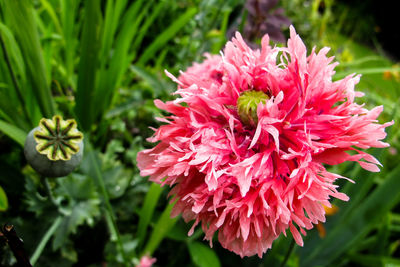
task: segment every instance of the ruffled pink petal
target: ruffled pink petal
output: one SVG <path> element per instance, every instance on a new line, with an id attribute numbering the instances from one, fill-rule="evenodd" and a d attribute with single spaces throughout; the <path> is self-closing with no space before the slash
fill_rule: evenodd
<path id="1" fill-rule="evenodd" d="M 171 187 L 170 195 L 175 203 L 171 216 L 181 215 L 186 222 L 195 221 L 188 234 L 192 234 L 196 226 L 200 225 L 211 245 L 216 232 L 222 246 L 242 257 L 256 255 L 260 257 L 271 247 L 274 240 L 289 230 L 298 245 L 303 245 L 302 236 L 315 225 L 326 220 L 323 205 L 328 206 L 333 197 L 347 202 L 348 196 L 338 191 L 336 180 L 344 177 L 327 171 L 324 165 L 335 165 L 348 161 L 355 161 L 366 170 L 374 172 L 379 171 L 380 162 L 363 150 L 373 147 L 387 147 L 385 128 L 392 125 L 394 121 L 380 124 L 377 117 L 384 111 L 382 106 L 369 110 L 354 101 L 363 94 L 354 89 L 360 79 L 360 75 L 350 75 L 338 81 L 332 81 L 336 64 L 331 57 L 327 57 L 329 47 L 316 52 L 314 48 L 307 56 L 307 49 L 292 25 L 287 47 L 270 47 L 268 35 L 262 39 L 260 50 L 251 50 L 238 32 L 220 55 L 206 55 L 203 63 L 195 63 L 177 77 L 165 72 L 178 86 L 175 100 L 166 102 L 154 100 L 157 107 L 171 114 L 167 117 L 158 119 L 163 123 L 148 140 L 158 144 L 137 154 L 137 160 L 141 175 L 150 176 L 150 180 Z M 236 107 L 238 97 L 246 90 L 259 90 L 269 96 L 268 100 L 257 107 L 258 123 L 254 128 L 242 123 Z"/>

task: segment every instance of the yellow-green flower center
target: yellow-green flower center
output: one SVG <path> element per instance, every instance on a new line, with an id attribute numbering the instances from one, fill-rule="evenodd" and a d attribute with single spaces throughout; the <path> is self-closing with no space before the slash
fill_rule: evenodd
<path id="1" fill-rule="evenodd" d="M 268 95 L 261 91 L 252 90 L 248 90 L 241 93 L 241 94 L 237 101 L 237 111 L 240 118 L 243 124 L 250 126 L 254 126 L 258 124 L 257 108 L 260 103 L 265 104 L 269 97 Z"/>
<path id="2" fill-rule="evenodd" d="M 41 154 L 47 155 L 48 159 L 55 161 L 58 160 L 70 160 L 71 156 L 75 154 L 79 151 L 79 142 L 81 142 L 83 138 L 83 134 L 77 130 L 77 125 L 76 121 L 72 119 L 68 120 L 63 120 L 60 116 L 56 115 L 51 119 L 41 119 L 39 125 L 39 130 L 34 131 L 34 136 L 36 143 L 37 141 L 36 150 Z"/>

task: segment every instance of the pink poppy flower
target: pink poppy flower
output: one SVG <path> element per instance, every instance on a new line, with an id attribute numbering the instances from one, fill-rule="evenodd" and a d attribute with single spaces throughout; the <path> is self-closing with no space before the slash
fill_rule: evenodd
<path id="1" fill-rule="evenodd" d="M 289 229 L 298 245 L 303 245 L 302 235 L 306 235 L 306 231 L 325 219 L 324 206 L 329 207 L 332 197 L 347 201 L 349 197 L 339 192 L 334 180 L 344 177 L 327 171 L 323 164 L 333 165 L 348 161 L 356 161 L 366 170 L 377 172 L 379 163 L 374 157 L 360 150 L 372 147 L 386 147 L 390 145 L 381 141 L 386 135 L 385 128 L 394 122 L 379 124 L 377 118 L 384 108 L 381 106 L 369 110 L 353 101 L 363 93 L 354 91 L 354 86 L 358 83 L 360 76 L 350 75 L 333 83 L 332 77 L 336 63 L 332 63 L 334 57 L 326 57 L 330 48 L 323 48 L 318 53 L 313 49 L 309 56 L 303 42 L 291 26 L 287 48 L 270 47 L 268 34 L 262 39 L 261 50 L 253 50 L 248 47 L 239 33 L 227 44 L 221 56 L 207 56 L 203 63 L 195 64 L 177 78 L 166 72 L 178 85 L 176 100 L 164 103 L 157 99 L 155 105 L 173 115 L 158 120 L 167 123 L 157 129 L 150 141 L 159 143 L 153 148 L 138 153 L 137 162 L 143 176 L 150 176 L 151 181 L 172 187 L 170 194 L 176 202 L 172 213 L 173 217 L 181 214 L 185 221 L 195 221 L 189 235 L 199 223 L 211 245 L 215 232 L 223 247 L 243 256 L 263 255 L 279 235 Z"/>

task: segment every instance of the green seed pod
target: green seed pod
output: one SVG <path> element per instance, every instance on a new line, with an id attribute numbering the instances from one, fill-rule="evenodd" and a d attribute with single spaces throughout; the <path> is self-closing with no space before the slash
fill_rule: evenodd
<path id="1" fill-rule="evenodd" d="M 265 104 L 269 98 L 267 94 L 266 94 L 261 91 L 249 90 L 243 92 L 239 97 L 237 101 L 237 112 L 243 124 L 250 126 L 256 126 L 258 122 L 257 110 L 259 103 Z"/>
<path id="2" fill-rule="evenodd" d="M 83 134 L 77 130 L 77 125 L 76 121 L 72 119 L 64 121 L 60 116 L 56 115 L 51 119 L 41 119 L 38 127 L 37 127 L 30 131 L 25 141 L 24 152 L 26 158 L 29 164 L 40 174 L 47 177 L 60 177 L 65 176 L 72 172 L 79 164 L 82 159 L 83 151 Z"/>

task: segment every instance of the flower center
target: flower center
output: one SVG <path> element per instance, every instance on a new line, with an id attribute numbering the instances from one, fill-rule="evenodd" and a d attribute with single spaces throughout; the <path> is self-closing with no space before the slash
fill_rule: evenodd
<path id="1" fill-rule="evenodd" d="M 36 143 L 37 141 L 36 150 L 41 154 L 47 155 L 48 159 L 55 161 L 58 160 L 69 160 L 72 155 L 76 154 L 79 150 L 78 144 L 83 138 L 83 134 L 77 130 L 77 125 L 76 121 L 72 119 L 68 120 L 63 120 L 60 116 L 56 115 L 51 119 L 41 119 L 39 125 L 39 129 L 34 132 L 34 136 Z"/>
<path id="2" fill-rule="evenodd" d="M 237 101 L 237 111 L 240 118 L 243 124 L 250 126 L 254 126 L 258 124 L 257 108 L 260 103 L 265 104 L 269 97 L 268 95 L 261 91 L 252 90 L 248 90 L 241 93 L 241 94 Z"/>

